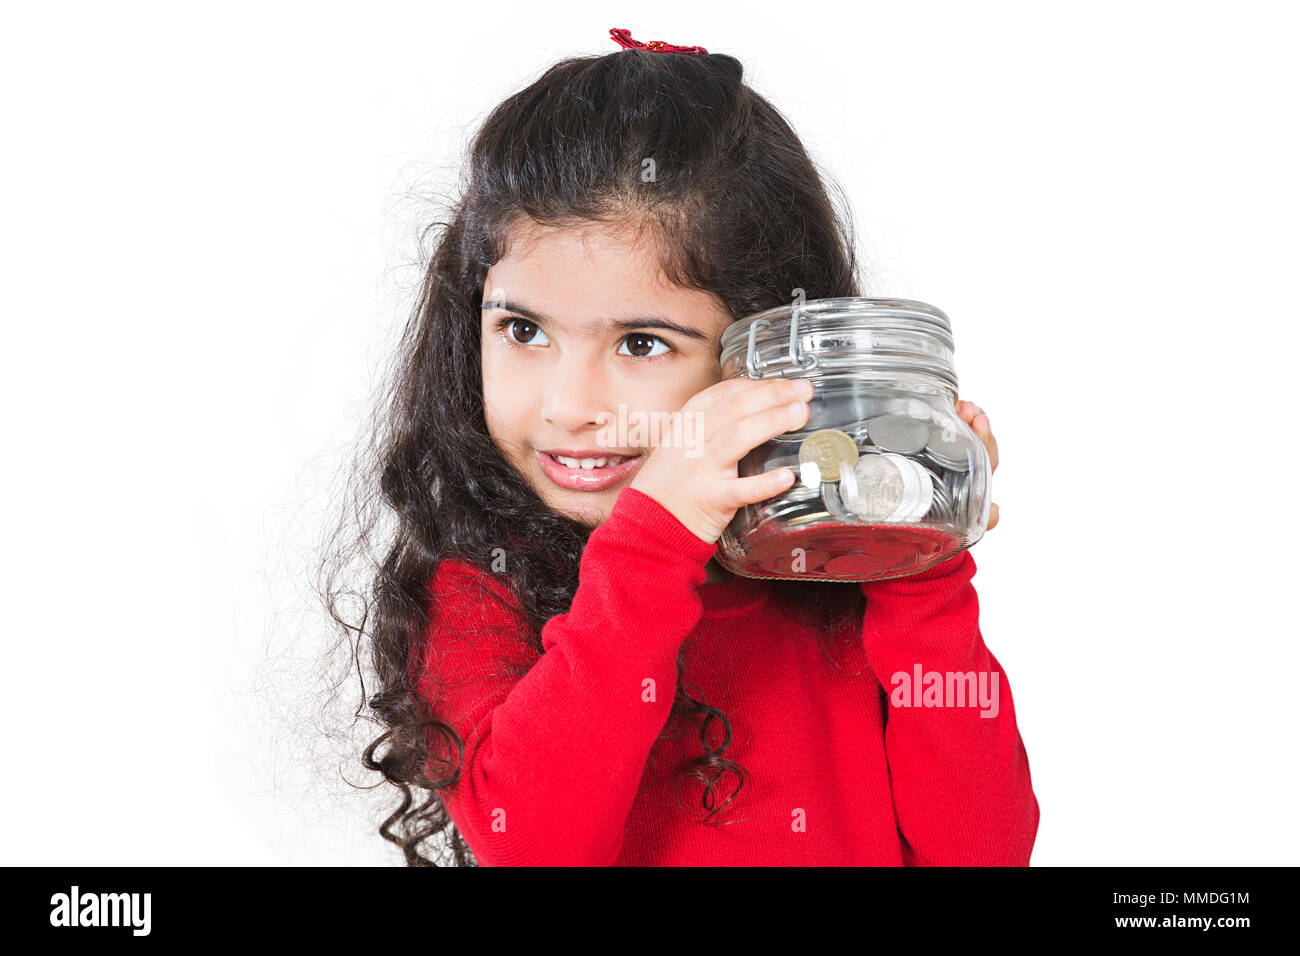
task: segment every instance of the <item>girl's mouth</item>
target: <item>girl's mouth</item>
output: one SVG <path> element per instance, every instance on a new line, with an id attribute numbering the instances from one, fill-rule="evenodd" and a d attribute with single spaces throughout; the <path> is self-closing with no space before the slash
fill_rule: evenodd
<path id="1" fill-rule="evenodd" d="M 560 454 L 554 454 L 538 450 L 536 454 L 541 471 L 555 484 L 565 489 L 583 491 L 600 491 L 617 484 L 633 473 L 640 466 L 643 455 L 626 456 L 606 454 L 602 455 L 590 454 L 581 458 Z"/>

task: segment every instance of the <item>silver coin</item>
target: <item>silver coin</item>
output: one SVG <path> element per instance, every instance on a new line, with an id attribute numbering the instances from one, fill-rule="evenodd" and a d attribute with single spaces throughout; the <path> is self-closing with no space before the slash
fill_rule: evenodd
<path id="1" fill-rule="evenodd" d="M 848 505 L 853 512 L 862 517 L 870 519 L 886 519 L 895 512 L 903 501 L 905 490 L 905 479 L 898 465 L 884 454 L 863 454 L 854 468 L 858 494 Z"/>
<path id="2" fill-rule="evenodd" d="M 861 496 L 857 475 L 856 466 L 850 466 L 842 462 L 837 482 L 828 482 L 822 486 L 822 499 L 827 509 L 839 521 L 856 522 L 860 516 L 855 507 Z"/>
<path id="3" fill-rule="evenodd" d="M 948 485 L 942 476 L 936 474 L 933 481 L 934 503 L 931 511 L 931 515 L 935 521 L 946 520 L 951 520 L 953 516 L 953 506 L 952 495 Z"/>
<path id="4" fill-rule="evenodd" d="M 940 471 L 952 471 L 963 472 L 968 470 L 969 464 L 968 459 L 952 459 L 935 454 L 927 448 L 923 454 L 924 460 Z"/>
<path id="5" fill-rule="evenodd" d="M 791 468 L 796 473 L 796 480 L 793 485 L 778 497 L 786 499 L 809 499 L 817 497 L 820 492 L 820 479 L 814 483 L 805 480 L 809 475 L 806 471 L 802 470 L 797 455 L 775 455 L 765 462 L 760 473 L 764 473 L 784 468 Z"/>
<path id="6" fill-rule="evenodd" d="M 929 510 L 932 498 L 932 483 L 928 471 L 912 458 L 900 455 L 887 454 L 898 467 L 903 477 L 904 489 L 903 498 L 896 512 L 890 515 L 890 520 L 901 522 L 910 522 L 918 520 Z"/>
<path id="7" fill-rule="evenodd" d="M 930 428 L 926 422 L 906 415 L 885 415 L 870 420 L 867 424 L 867 430 L 873 444 L 885 451 L 906 455 L 915 454 L 925 448 L 930 436 Z"/>
<path id="8" fill-rule="evenodd" d="M 951 422 L 932 424 L 926 446 L 926 454 L 937 463 L 954 470 L 965 471 L 969 468 L 967 443 L 961 440 L 960 434 L 956 427 L 957 419 L 952 419 Z"/>
<path id="9" fill-rule="evenodd" d="M 840 494 L 843 501 L 848 502 L 856 500 L 859 494 L 856 477 L 855 465 L 842 462 L 839 469 L 838 481 Z"/>
<path id="10" fill-rule="evenodd" d="M 968 473 L 952 471 L 947 476 L 949 490 L 953 503 L 954 520 L 958 522 L 964 521 L 967 513 L 967 505 L 970 483 Z"/>
<path id="11" fill-rule="evenodd" d="M 829 517 L 820 496 L 811 501 L 784 501 L 775 506 L 763 509 L 754 525 L 754 533 L 760 533 L 771 526 L 780 529 L 796 526 L 821 518 Z"/>
<path id="12" fill-rule="evenodd" d="M 857 513 L 853 510 L 851 500 L 846 497 L 846 490 L 840 482 L 828 482 L 822 485 L 820 498 L 827 513 L 836 520 L 842 522 L 852 522 L 857 520 Z"/>
<path id="13" fill-rule="evenodd" d="M 808 500 L 817 498 L 820 492 L 819 488 L 810 486 L 797 480 L 785 493 L 785 497 L 794 500 Z"/>

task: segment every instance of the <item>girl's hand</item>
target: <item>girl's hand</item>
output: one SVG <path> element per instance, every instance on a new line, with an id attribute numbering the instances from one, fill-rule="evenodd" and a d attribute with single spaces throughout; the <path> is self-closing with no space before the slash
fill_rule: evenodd
<path id="1" fill-rule="evenodd" d="M 738 463 L 749 451 L 778 435 L 801 427 L 808 420 L 812 385 L 807 380 L 779 378 L 753 380 L 740 378 L 719 382 L 693 396 L 681 409 L 681 416 L 699 416 L 691 423 L 696 440 L 691 448 L 665 445 L 653 449 L 629 485 L 656 500 L 697 536 L 709 544 L 715 543 L 741 505 L 760 502 L 788 489 L 796 481 L 794 469 L 782 468 L 747 478 L 738 478 Z"/>
<path id="2" fill-rule="evenodd" d="M 998 452 L 997 443 L 992 433 L 989 419 L 986 413 L 973 402 L 959 400 L 956 404 L 956 410 L 960 418 L 972 429 L 985 445 L 990 459 L 991 471 L 995 471 L 998 464 Z M 997 503 L 992 503 L 987 529 L 991 530 L 997 523 L 999 518 L 999 509 Z"/>

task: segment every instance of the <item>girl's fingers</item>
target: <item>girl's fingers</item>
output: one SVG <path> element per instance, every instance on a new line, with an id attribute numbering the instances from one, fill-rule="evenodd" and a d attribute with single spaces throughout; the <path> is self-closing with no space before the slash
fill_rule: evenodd
<path id="1" fill-rule="evenodd" d="M 991 470 L 996 471 L 999 459 L 997 442 L 991 431 L 991 426 L 986 414 L 981 414 L 974 419 L 973 429 L 986 447 L 990 460 Z"/>
<path id="2" fill-rule="evenodd" d="M 754 476 L 734 479 L 726 483 L 727 493 L 726 508 L 738 508 L 744 505 L 758 503 L 783 492 L 793 485 L 797 477 L 792 468 L 780 468 Z"/>
<path id="3" fill-rule="evenodd" d="M 810 407 L 806 402 L 797 401 L 773 406 L 739 420 L 724 423 L 708 442 L 711 456 L 725 464 L 735 464 L 747 453 L 775 436 L 801 427 L 807 420 L 811 412 Z"/>
<path id="4" fill-rule="evenodd" d="M 710 420 L 706 426 L 706 439 L 717 431 L 723 430 L 751 416 L 770 409 L 787 406 L 795 402 L 806 402 L 812 395 L 812 384 L 804 380 L 782 379 L 766 380 L 763 387 L 738 391 L 717 402 L 710 410 Z"/>
<path id="5" fill-rule="evenodd" d="M 780 380 L 774 379 L 759 379 L 735 378 L 721 381 L 699 392 L 688 401 L 683 410 L 702 412 L 709 410 L 722 401 L 743 393 L 767 387 Z"/>
<path id="6" fill-rule="evenodd" d="M 958 400 L 955 407 L 960 418 L 970 426 L 985 446 L 990 460 L 991 471 L 995 471 L 999 461 L 997 442 L 991 431 L 991 424 L 987 414 L 974 402 Z"/>
<path id="7" fill-rule="evenodd" d="M 987 526 L 987 530 L 992 530 L 998 522 L 999 516 L 999 508 L 996 502 L 991 504 L 989 524 Z"/>
<path id="8" fill-rule="evenodd" d="M 955 408 L 960 418 L 970 426 L 976 417 L 984 413 L 982 409 L 974 402 L 963 400 L 958 400 L 955 404 Z"/>

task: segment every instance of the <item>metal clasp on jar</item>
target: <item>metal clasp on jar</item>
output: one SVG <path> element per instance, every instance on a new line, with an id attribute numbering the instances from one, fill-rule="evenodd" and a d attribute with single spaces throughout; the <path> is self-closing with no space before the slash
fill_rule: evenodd
<path id="1" fill-rule="evenodd" d="M 751 322 L 748 335 L 746 366 L 750 378 L 763 378 L 783 374 L 789 367 L 804 371 L 810 371 L 818 366 L 818 360 L 815 354 L 801 352 L 799 336 L 799 317 L 803 310 L 801 304 L 797 304 L 792 307 L 790 322 L 790 335 L 787 355 L 773 360 L 759 360 L 756 349 L 756 336 L 760 327 L 768 327 L 771 323 L 766 319 L 758 319 Z"/>

